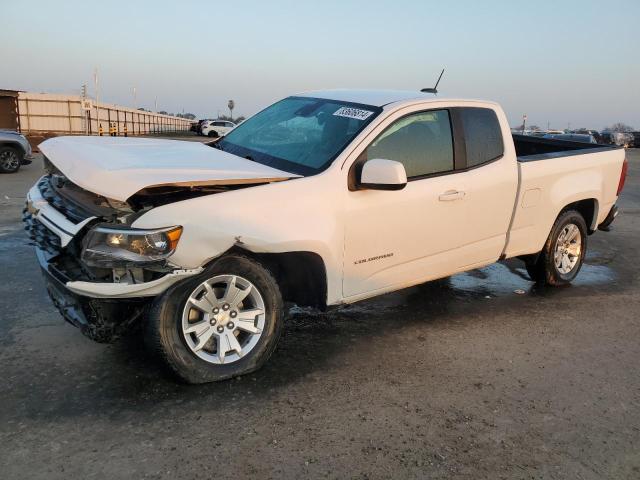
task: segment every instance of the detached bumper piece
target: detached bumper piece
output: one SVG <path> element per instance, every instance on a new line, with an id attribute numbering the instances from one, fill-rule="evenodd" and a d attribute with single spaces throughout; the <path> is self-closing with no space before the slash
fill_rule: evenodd
<path id="1" fill-rule="evenodd" d="M 617 205 L 614 205 L 605 219 L 599 226 L 598 224 L 598 230 L 607 232 L 611 230 L 611 225 L 618 215 L 619 211 Z"/>

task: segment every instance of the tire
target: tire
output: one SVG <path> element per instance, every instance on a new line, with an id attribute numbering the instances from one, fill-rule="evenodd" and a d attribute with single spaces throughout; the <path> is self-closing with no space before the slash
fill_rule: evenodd
<path id="1" fill-rule="evenodd" d="M 13 173 L 17 172 L 20 168 L 21 164 L 21 152 L 14 147 L 6 146 L 0 146 L 0 173 Z"/>
<path id="2" fill-rule="evenodd" d="M 272 274 L 259 263 L 240 255 L 228 255 L 215 262 L 198 275 L 174 286 L 153 302 L 146 325 L 145 340 L 150 348 L 181 381 L 194 384 L 218 381 L 250 373 L 260 368 L 269 358 L 274 351 L 282 329 L 284 311 L 282 297 L 277 283 Z M 244 296 L 240 303 L 223 301 L 233 295 L 225 296 L 230 290 L 228 286 L 231 282 Z M 233 350 L 231 336 L 236 338 L 236 347 L 241 347 L 241 351 Z M 229 348 L 220 354 L 221 341 Z M 253 315 L 262 305 L 264 314 Z M 260 333 L 251 333 L 245 329 L 260 330 Z M 208 317 L 200 308 L 209 309 Z"/>
<path id="3" fill-rule="evenodd" d="M 207 136 L 209 137 L 216 138 L 219 136 L 217 132 L 212 130 L 210 131 L 209 131 Z"/>
<path id="4" fill-rule="evenodd" d="M 587 247 L 587 241 L 588 235 L 586 222 L 581 214 L 574 210 L 568 210 L 561 213 L 554 224 L 542 251 L 537 257 L 537 261 L 527 263 L 526 268 L 531 279 L 540 284 L 555 286 L 560 286 L 568 284 L 577 276 L 583 263 Z"/>

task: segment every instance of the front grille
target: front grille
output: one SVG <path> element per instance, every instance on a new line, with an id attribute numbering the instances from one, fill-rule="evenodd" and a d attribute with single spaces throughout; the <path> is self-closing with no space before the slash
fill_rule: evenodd
<path id="1" fill-rule="evenodd" d="M 74 223 L 79 223 L 92 216 L 91 213 L 66 199 L 60 194 L 52 184 L 55 180 L 52 175 L 46 175 L 40 179 L 37 185 L 42 197 L 53 207 Z"/>
<path id="2" fill-rule="evenodd" d="M 54 255 L 60 254 L 62 250 L 61 242 L 59 237 L 40 222 L 25 208 L 23 211 L 23 216 L 22 218 L 25 225 L 25 229 L 30 239 L 42 250 Z"/>

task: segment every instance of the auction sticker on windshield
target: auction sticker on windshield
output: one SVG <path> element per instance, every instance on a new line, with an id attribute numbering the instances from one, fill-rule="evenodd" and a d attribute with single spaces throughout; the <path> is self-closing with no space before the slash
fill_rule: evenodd
<path id="1" fill-rule="evenodd" d="M 338 116 L 360 120 L 365 120 L 375 112 L 349 107 L 341 107 L 332 115 Z"/>

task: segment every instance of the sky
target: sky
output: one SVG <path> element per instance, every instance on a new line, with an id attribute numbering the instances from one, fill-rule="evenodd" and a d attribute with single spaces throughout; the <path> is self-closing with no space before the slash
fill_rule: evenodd
<path id="1" fill-rule="evenodd" d="M 580 1 L 460 1 L 392 0 L 253 1 L 247 0 L 195 1 L 31 1 L 0 0 L 3 27 L 0 31 L 0 89 L 78 94 L 84 82 L 94 96 L 93 71 L 98 68 L 100 101 L 153 109 L 157 98 L 158 110 L 195 113 L 199 118 L 227 114 L 227 100 L 235 100 L 234 116 L 253 114 L 278 99 L 307 90 L 334 88 L 373 88 L 417 90 L 432 86 L 442 68 L 447 69 L 439 88 L 442 96 L 495 100 L 503 106 L 512 125 L 520 125 L 524 113 L 528 124 L 548 128 L 601 128 L 620 121 L 640 129 L 640 0 Z"/>

